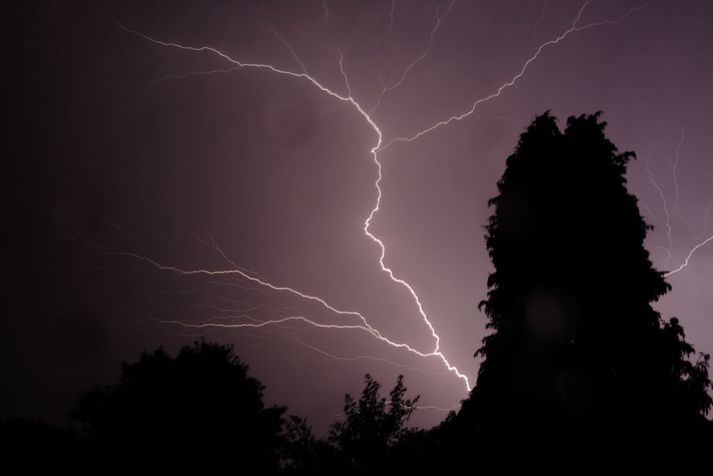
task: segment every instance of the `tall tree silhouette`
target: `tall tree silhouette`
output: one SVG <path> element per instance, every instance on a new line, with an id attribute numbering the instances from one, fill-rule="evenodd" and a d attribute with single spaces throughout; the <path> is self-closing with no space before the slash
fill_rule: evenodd
<path id="1" fill-rule="evenodd" d="M 515 151 L 507 160 L 506 169 L 498 184 L 499 194 L 488 202 L 495 209 L 486 227 L 486 245 L 495 269 L 488 278 L 489 293 L 480 306 L 488 318 L 487 327 L 492 330 L 476 354 L 483 358 L 476 386 L 458 414 L 443 424 L 466 441 L 476 441 L 495 447 L 543 447 L 556 443 L 560 448 L 581 445 L 584 437 L 595 444 L 625 451 L 662 443 L 678 448 L 696 443 L 709 426 L 704 416 L 711 406 L 708 356 L 696 357 L 677 319 L 663 320 L 651 305 L 671 288 L 661 271 L 655 269 L 643 244 L 649 228 L 638 210 L 637 199 L 626 190 L 626 164 L 636 156 L 631 152 L 620 153 L 604 133 L 605 125 L 596 114 L 569 118 L 563 133 L 551 114 L 538 116 L 521 136 Z"/>
<path id="2" fill-rule="evenodd" d="M 247 373 L 248 367 L 235 356 L 231 346 L 202 342 L 181 349 L 174 358 L 161 349 L 145 354 L 134 364 L 123 364 L 119 383 L 84 393 L 72 415 L 74 419 L 85 424 L 86 431 L 96 456 L 113 461 L 163 461 L 174 465 L 207 462 L 225 462 L 248 474 L 271 472 L 276 469 L 285 408 L 279 407 L 266 407 L 263 402 L 263 385 Z"/>

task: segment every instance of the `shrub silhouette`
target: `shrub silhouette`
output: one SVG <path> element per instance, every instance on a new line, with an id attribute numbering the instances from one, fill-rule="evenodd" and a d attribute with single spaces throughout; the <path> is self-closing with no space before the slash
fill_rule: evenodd
<path id="1" fill-rule="evenodd" d="M 406 390 L 402 374 L 398 378 L 396 384 L 389 394 L 388 400 L 380 395 L 381 384 L 368 374 L 365 377 L 363 390 L 358 400 L 349 394 L 345 395 L 344 412 L 344 419 L 334 424 L 331 429 L 329 439 L 338 452 L 341 474 L 369 474 L 398 464 L 394 459 L 398 445 L 413 431 L 405 426 L 410 416 L 415 411 L 419 396 L 412 399 L 406 398 Z"/>
<path id="2" fill-rule="evenodd" d="M 263 402 L 263 385 L 247 373 L 248 367 L 235 356 L 231 346 L 202 342 L 182 348 L 176 357 L 169 356 L 162 348 L 145 354 L 135 364 L 123 364 L 119 384 L 95 389 L 83 394 L 71 417 L 83 423 L 96 455 L 103 458 L 114 458 L 189 463 L 225 461 L 248 472 L 267 472 L 276 468 L 285 408 L 266 407 Z"/>
<path id="3" fill-rule="evenodd" d="M 566 448 L 579 453 L 607 448 L 619 454 L 633 455 L 638 450 L 652 452 L 657 445 L 666 444 L 669 451 L 695 447 L 711 426 L 704 416 L 711 406 L 707 354 L 693 361 L 694 349 L 686 341 L 678 319 L 663 320 L 651 304 L 670 289 L 662 272 L 655 269 L 643 244 L 649 227 L 639 212 L 636 198 L 626 190 L 626 166 L 635 153 L 620 153 L 604 135 L 605 123 L 599 121 L 599 114 L 569 118 L 563 133 L 551 114 L 539 115 L 521 136 L 515 152 L 507 159 L 505 172 L 498 183 L 499 194 L 488 203 L 495 209 L 486 227 L 486 245 L 495 270 L 488 276 L 489 295 L 480 305 L 488 318 L 487 326 L 491 331 L 476 354 L 484 358 L 478 374 L 477 384 L 459 412 L 444 423 L 441 436 L 459 451 L 476 441 L 484 448 Z"/>

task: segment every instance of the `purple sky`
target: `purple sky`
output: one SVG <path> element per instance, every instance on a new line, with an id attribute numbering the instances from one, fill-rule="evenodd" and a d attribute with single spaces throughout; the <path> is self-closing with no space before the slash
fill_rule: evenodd
<path id="1" fill-rule="evenodd" d="M 646 241 L 659 270 L 679 269 L 695 246 L 713 235 L 713 118 L 713 7 L 706 1 L 502 1 L 412 1 L 284 1 L 166 1 L 48 2 L 12 7 L 6 32 L 14 50 L 10 57 L 11 154 L 3 182 L 8 313 L 0 376 L 9 389 L 0 393 L 2 414 L 61 420 L 80 390 L 117 378 L 120 360 L 134 360 L 142 349 L 164 345 L 171 350 L 200 336 L 231 344 L 267 387 L 267 400 L 287 405 L 323 431 L 341 409 L 344 392 L 359 392 L 363 373 L 370 372 L 389 387 L 400 372 L 425 407 L 413 419 L 419 426 L 436 424 L 452 408 L 467 394 L 464 380 L 448 370 L 441 356 L 422 357 L 374 337 L 374 333 L 427 355 L 436 343 L 407 285 L 413 290 L 439 338 L 443 358 L 474 384 L 478 363 L 472 358 L 485 332 L 483 315 L 477 310 L 490 269 L 481 229 L 489 214 L 487 202 L 519 135 L 534 115 L 549 109 L 560 118 L 603 110 L 609 136 L 623 150 L 635 150 L 639 158 L 629 168 L 629 182 L 654 230 Z M 668 278 L 674 289 L 657 305 L 665 316 L 678 315 L 696 349 L 713 353 L 713 245 L 712 241 L 695 250 L 686 267 Z M 243 324 L 300 316 L 320 325 L 364 325 L 355 314 L 345 315 L 289 291 L 272 289 L 237 274 L 182 276 L 158 269 L 145 259 L 185 270 L 241 270 L 253 278 L 323 299 L 330 307 L 363 315 L 373 330 L 318 328 L 298 319 L 257 328 L 194 328 L 161 322 Z M 395 142 L 376 155 L 382 166 L 381 201 L 368 230 L 386 245 L 385 263 L 404 283 L 395 282 L 379 266 L 380 247 L 364 233 L 364 221 L 377 203 L 377 166 L 370 152 L 379 141 L 412 136 L 450 117 L 465 114 L 489 96 L 469 115 L 408 142 Z M 128 29 L 165 43 L 214 48 L 237 61 L 271 66 L 240 68 L 210 51 L 190 51 L 146 39 Z"/>

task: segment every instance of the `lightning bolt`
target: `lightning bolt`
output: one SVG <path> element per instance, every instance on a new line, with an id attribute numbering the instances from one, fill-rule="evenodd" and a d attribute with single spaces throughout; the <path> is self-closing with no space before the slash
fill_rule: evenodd
<path id="1" fill-rule="evenodd" d="M 539 21 L 542 22 L 546 19 L 545 18 L 547 12 L 548 4 L 548 0 L 546 0 L 543 2 L 543 6 L 540 14 L 540 18 Z"/>
<path id="2" fill-rule="evenodd" d="M 689 261 L 698 250 L 709 243 L 709 242 L 713 241 L 713 234 L 701 242 L 695 245 L 690 251 L 682 264 L 677 268 L 664 274 L 665 277 L 671 276 L 683 270 L 689 265 Z"/>
<path id="3" fill-rule="evenodd" d="M 632 8 L 619 18 L 614 20 L 607 20 L 589 23 L 585 25 L 578 26 L 584 12 L 592 0 L 587 0 L 580 8 L 577 15 L 571 24 L 570 28 L 557 37 L 541 44 L 529 58 L 524 63 L 518 73 L 509 80 L 498 87 L 496 91 L 486 96 L 475 100 L 470 108 L 465 112 L 457 115 L 453 115 L 446 119 L 438 122 L 420 131 L 409 137 L 397 137 L 388 141 L 380 150 L 385 150 L 395 143 L 404 142 L 412 142 L 440 128 L 465 119 L 474 114 L 479 106 L 501 96 L 504 91 L 514 86 L 517 81 L 522 78 L 531 64 L 539 57 L 543 50 L 559 43 L 574 33 L 583 31 L 598 27 L 615 25 L 619 24 L 635 13 L 657 3 L 655 2 L 649 2 L 637 7 Z"/>
<path id="4" fill-rule="evenodd" d="M 601 26 L 618 24 L 634 13 L 655 3 L 650 2 L 630 10 L 618 19 L 595 22 L 579 26 L 583 13 L 592 0 L 587 0 L 581 7 L 570 28 L 557 37 L 540 45 L 510 80 L 500 85 L 494 93 L 474 101 L 468 111 L 438 122 L 410 137 L 396 137 L 385 143 L 382 131 L 366 109 L 354 98 L 343 63 L 343 55 L 339 52 L 339 69 L 344 79 L 347 91 L 345 95 L 331 89 L 309 74 L 305 66 L 283 37 L 278 36 L 291 52 L 293 57 L 302 68 L 302 72 L 295 72 L 271 64 L 240 61 L 217 49 L 209 46 L 193 46 L 159 40 L 124 25 L 112 17 L 105 15 L 124 31 L 159 46 L 174 48 L 184 51 L 211 54 L 233 65 L 231 69 L 210 71 L 203 74 L 230 72 L 239 69 L 250 69 L 261 70 L 307 82 L 323 93 L 338 101 L 350 105 L 364 120 L 376 136 L 370 155 L 376 167 L 377 175 L 374 184 L 376 195 L 375 204 L 363 223 L 363 233 L 379 248 L 378 261 L 381 271 L 387 274 L 390 279 L 409 293 L 421 318 L 430 332 L 434 342 L 433 350 L 426 352 L 418 350 L 405 343 L 396 342 L 382 335 L 377 329 L 370 325 L 363 315 L 355 311 L 347 311 L 336 308 L 320 297 L 308 294 L 291 287 L 274 284 L 236 266 L 230 269 L 214 270 L 202 269 L 184 270 L 177 267 L 164 265 L 146 256 L 119 250 L 111 253 L 143 261 L 161 270 L 172 272 L 181 276 L 198 275 L 211 276 L 237 276 L 252 283 L 274 291 L 286 292 L 305 300 L 315 302 L 335 314 L 359 319 L 360 324 L 325 324 L 297 315 L 257 322 L 227 323 L 206 322 L 201 324 L 192 324 L 174 320 L 160 322 L 187 328 L 205 329 L 216 328 L 257 328 L 297 321 L 319 328 L 363 331 L 382 342 L 396 348 L 404 349 L 420 357 L 439 359 L 448 370 L 464 382 L 470 392 L 471 386 L 467 376 L 449 362 L 440 347 L 440 338 L 428 316 L 418 295 L 412 286 L 399 276 L 385 263 L 386 247 L 382 240 L 371 232 L 370 227 L 381 206 L 383 173 L 379 153 L 397 142 L 411 142 L 439 128 L 472 116 L 477 116 L 476 111 L 478 106 L 500 96 L 506 90 L 514 85 L 546 48 L 558 44 L 573 33 Z M 408 74 L 426 56 L 441 22 L 450 12 L 454 4 L 453 0 L 443 16 L 438 14 L 436 24 L 431 31 L 429 47 L 407 67 L 399 80 L 388 90 L 393 90 L 405 81 Z M 325 16 L 329 16 L 327 5 L 323 2 Z M 393 21 L 394 2 L 392 3 L 391 26 Z"/>
<path id="5" fill-rule="evenodd" d="M 372 114 L 378 109 L 384 96 L 390 92 L 398 88 L 404 82 L 411 71 L 427 57 L 433 44 L 437 31 L 438 31 L 443 20 L 447 18 L 456 2 L 456 0 L 452 0 L 449 4 L 443 15 L 441 15 L 439 11 L 437 11 L 435 24 L 431 30 L 429 37 L 429 40 L 426 47 L 421 54 L 414 59 L 403 71 L 399 79 L 391 85 L 384 86 L 381 91 L 374 105 L 368 113 Z M 392 13 L 389 32 L 393 23 L 393 10 L 395 7 L 395 1 L 392 5 Z"/>
<path id="6" fill-rule="evenodd" d="M 208 240 L 205 240 L 198 236 L 194 236 L 198 241 L 207 246 L 215 251 L 229 264 L 234 268 L 239 270 L 245 274 L 249 274 L 254 277 L 260 278 L 261 281 L 266 281 L 266 279 L 261 276 L 253 270 L 249 270 L 236 264 L 233 260 L 229 258 L 223 250 L 219 247 L 211 233 L 206 229 L 203 231 L 206 233 Z"/>
<path id="7" fill-rule="evenodd" d="M 533 34 L 534 38 L 537 38 L 538 28 L 545 21 L 549 2 L 550 1 L 546 0 L 543 3 L 542 9 L 541 9 L 538 21 L 535 24 L 533 28 Z"/>
<path id="8" fill-rule="evenodd" d="M 343 65 L 344 59 L 343 54 L 341 50 L 338 50 L 339 60 L 338 65 L 339 63 L 339 69 L 344 81 L 348 96 L 348 97 L 352 97 L 352 92 L 350 84 L 349 78 L 344 68 L 344 63 Z M 381 135 L 379 132 L 379 141 L 381 141 Z"/>
<path id="9" fill-rule="evenodd" d="M 349 357 L 339 356 L 328 352 L 315 346 L 308 344 L 302 340 L 294 336 L 290 336 L 302 346 L 329 358 L 340 361 L 349 362 L 353 362 L 365 360 L 380 362 L 388 364 L 395 367 L 407 369 L 428 375 L 440 375 L 440 373 L 426 371 L 420 368 L 404 365 L 388 359 L 370 356 L 359 356 Z"/>
<path id="10" fill-rule="evenodd" d="M 414 300 L 419 314 L 427 326 L 435 341 L 434 348 L 431 352 L 418 351 L 407 344 L 395 342 L 385 337 L 367 322 L 364 316 L 357 312 L 340 310 L 327 303 L 324 299 L 284 286 L 277 286 L 236 268 L 227 270 L 182 270 L 176 267 L 162 265 L 148 257 L 128 252 L 116 251 L 116 253 L 144 261 L 164 271 L 171 271 L 180 275 L 193 275 L 200 274 L 213 276 L 238 275 L 247 280 L 274 290 L 288 292 L 310 301 L 315 301 L 336 314 L 357 317 L 361 320 L 362 325 L 347 328 L 364 330 L 376 338 L 394 347 L 405 349 L 421 357 L 435 357 L 441 360 L 447 369 L 463 381 L 470 392 L 471 387 L 468 377 L 448 361 L 440 349 L 440 337 L 430 321 L 416 292 L 408 282 L 396 276 L 392 269 L 384 264 L 386 249 L 383 242 L 370 231 L 370 224 L 380 209 L 382 194 L 381 185 L 382 177 L 382 165 L 377 154 L 383 142 L 382 132 L 370 115 L 350 93 L 343 95 L 330 89 L 305 71 L 298 73 L 280 68 L 269 64 L 243 62 L 233 58 L 221 51 L 209 46 L 196 47 L 183 45 L 173 42 L 166 42 L 158 40 L 126 26 L 115 19 L 110 19 L 123 30 L 154 44 L 192 52 L 211 53 L 239 67 L 266 70 L 278 74 L 307 81 L 324 93 L 342 102 L 350 104 L 365 120 L 377 136 L 376 142 L 370 151 L 373 160 L 377 167 L 377 178 L 375 184 L 377 196 L 375 205 L 364 222 L 363 231 L 379 248 L 379 263 L 382 270 L 387 273 L 391 280 L 405 288 Z M 340 60 L 340 69 L 345 78 L 349 91 L 348 78 Z M 304 318 L 300 318 L 305 322 L 314 323 Z M 229 323 L 221 326 L 230 327 Z"/>
<path id="11" fill-rule="evenodd" d="M 681 127 L 681 135 L 677 143 L 674 161 L 671 163 L 672 167 L 672 175 L 674 187 L 674 201 L 672 210 L 669 210 L 669 205 L 665 194 L 662 188 L 656 180 L 650 165 L 650 160 L 646 159 L 642 164 L 648 174 L 650 183 L 655 189 L 661 201 L 665 219 L 665 224 L 667 240 L 667 247 L 650 247 L 653 249 L 662 248 L 666 251 L 667 257 L 666 264 L 672 259 L 673 243 L 673 231 L 672 218 L 678 217 L 687 222 L 678 212 L 679 185 L 678 174 L 678 166 L 680 159 L 680 150 L 685 138 L 685 130 Z M 680 266 L 663 274 L 666 277 L 670 277 L 684 270 L 689 264 L 695 253 L 701 248 L 705 246 L 713 240 L 712 234 L 696 244 L 691 248 Z M 703 216 L 703 233 L 708 233 L 708 224 L 709 216 L 713 207 L 713 200 L 711 200 Z M 650 214 L 655 217 L 656 215 L 649 209 Z"/>
<path id="12" fill-rule="evenodd" d="M 650 160 L 646 159 L 642 164 L 648 174 L 650 182 L 657 192 L 661 200 L 665 217 L 665 224 L 667 240 L 668 245 L 665 249 L 667 254 L 667 262 L 671 260 L 673 244 L 672 235 L 671 215 L 668 206 L 668 202 L 662 188 L 655 179 L 653 172 L 650 166 Z"/>
<path id="13" fill-rule="evenodd" d="M 678 211 L 679 193 L 678 168 L 680 157 L 680 150 L 683 143 L 685 139 L 685 131 L 681 126 L 681 135 L 676 147 L 675 153 L 675 157 L 672 170 L 674 189 L 673 215 L 677 216 L 685 221 Z"/>
<path id="14" fill-rule="evenodd" d="M 394 18 L 396 6 L 396 0 L 392 0 L 391 4 L 389 20 L 389 26 L 387 31 L 387 35 L 391 35 L 390 34 L 393 28 L 394 22 Z"/>
<path id="15" fill-rule="evenodd" d="M 219 323 L 215 322 L 191 323 L 174 320 L 159 320 L 160 323 L 201 330 L 220 328 L 260 328 L 298 321 L 316 328 L 346 330 L 356 330 L 368 333 L 373 337 L 389 346 L 407 351 L 421 358 L 435 357 L 444 363 L 448 371 L 453 373 L 464 382 L 469 392 L 471 388 L 468 378 L 455 367 L 449 363 L 437 346 L 434 351 L 428 352 L 419 351 L 408 344 L 394 341 L 382 335 L 380 331 L 369 324 L 366 318 L 360 312 L 343 310 L 335 307 L 322 298 L 302 292 L 294 288 L 286 286 L 279 286 L 248 273 L 239 268 L 234 268 L 219 270 L 198 269 L 186 270 L 177 267 L 163 265 L 151 258 L 139 254 L 121 250 L 107 250 L 107 254 L 128 257 L 145 262 L 159 270 L 171 272 L 180 276 L 202 275 L 207 276 L 237 276 L 271 290 L 289 293 L 302 299 L 318 303 L 324 308 L 338 315 L 357 318 L 362 324 L 326 324 L 318 322 L 300 315 L 289 316 L 270 320 L 235 323 Z M 433 334 L 437 336 L 434 329 L 430 326 Z"/>
<path id="16" fill-rule="evenodd" d="M 152 81 L 151 82 L 152 85 L 159 84 L 169 80 L 180 79 L 187 79 L 193 77 L 208 75 L 213 74 L 224 74 L 231 73 L 241 68 L 239 67 L 232 67 L 234 68 L 223 69 L 219 69 L 221 68 L 211 70 L 203 71 L 190 72 L 182 74 L 176 75 L 168 75 Z"/>
<path id="17" fill-rule="evenodd" d="M 381 335 L 368 326 L 353 324 L 327 324 L 318 322 L 300 315 L 293 315 L 282 318 L 262 321 L 251 320 L 251 322 L 233 323 L 208 322 L 198 323 L 189 323 L 177 320 L 159 320 L 160 323 L 174 325 L 181 327 L 196 329 L 225 328 L 235 329 L 240 328 L 259 328 L 297 321 L 302 322 L 316 328 L 327 329 L 350 330 L 358 330 L 367 332 L 378 338 Z"/>
<path id="18" fill-rule="evenodd" d="M 448 412 L 456 410 L 458 408 L 457 406 L 451 407 L 443 407 L 432 405 L 417 405 L 416 408 L 418 410 L 433 410 L 437 411 Z"/>

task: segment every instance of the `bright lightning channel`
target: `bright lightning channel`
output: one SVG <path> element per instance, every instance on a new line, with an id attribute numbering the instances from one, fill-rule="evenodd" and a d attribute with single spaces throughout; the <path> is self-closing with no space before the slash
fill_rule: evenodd
<path id="1" fill-rule="evenodd" d="M 339 356 L 328 352 L 320 348 L 307 343 L 295 336 L 290 336 L 297 342 L 304 347 L 334 360 L 349 362 L 353 362 L 365 360 L 375 361 L 389 364 L 395 367 L 402 368 L 429 375 L 441 375 L 443 372 L 433 372 L 427 371 L 421 368 L 414 367 L 398 363 L 388 359 L 366 355 L 362 355 L 350 357 Z"/>
<path id="2" fill-rule="evenodd" d="M 683 270 L 689 265 L 689 261 L 698 250 L 709 243 L 709 242 L 713 241 L 713 234 L 701 242 L 695 245 L 690 251 L 682 264 L 677 268 L 664 274 L 665 277 L 671 276 Z"/>
<path id="3" fill-rule="evenodd" d="M 115 19 L 112 19 L 117 26 L 125 31 L 157 45 L 175 48 L 186 51 L 211 53 L 241 68 L 250 68 L 268 70 L 281 75 L 306 80 L 315 86 L 321 91 L 338 100 L 352 105 L 365 120 L 376 134 L 377 141 L 370 151 L 373 160 L 377 167 L 377 178 L 375 185 L 377 196 L 375 205 L 364 222 L 363 231 L 380 249 L 379 262 L 381 268 L 392 280 L 405 288 L 415 301 L 419 314 L 429 329 L 435 341 L 434 349 L 430 352 L 421 352 L 407 344 L 395 342 L 385 337 L 376 329 L 369 324 L 362 314 L 352 311 L 342 311 L 330 305 L 323 299 L 316 296 L 308 295 L 290 287 L 275 285 L 238 269 L 213 271 L 209 270 L 184 270 L 174 267 L 162 265 L 148 257 L 126 252 L 117 253 L 146 261 L 162 270 L 171 271 L 181 275 L 201 274 L 208 275 L 222 275 L 237 274 L 246 279 L 277 291 L 286 291 L 308 300 L 317 301 L 329 310 L 338 314 L 358 317 L 364 325 L 353 327 L 364 330 L 376 338 L 394 347 L 405 349 L 421 357 L 435 357 L 441 360 L 447 369 L 463 381 L 470 392 L 471 387 L 468 377 L 448 361 L 440 349 L 440 339 L 424 310 L 420 300 L 412 286 L 404 280 L 397 277 L 391 268 L 384 264 L 386 249 L 382 241 L 369 230 L 371 222 L 380 209 L 382 194 L 381 186 L 382 176 L 382 165 L 377 154 L 384 140 L 381 130 L 369 114 L 351 94 L 343 95 L 330 89 L 305 71 L 298 73 L 262 63 L 248 63 L 237 60 L 217 49 L 207 46 L 196 47 L 183 45 L 173 42 L 166 42 L 155 39 L 124 25 Z M 315 322 L 302 318 L 302 320 L 311 324 Z M 346 79 L 341 60 L 340 68 Z"/>
<path id="4" fill-rule="evenodd" d="M 494 93 L 475 100 L 472 104 L 471 108 L 465 112 L 458 115 L 452 115 L 448 119 L 442 120 L 420 131 L 409 137 L 398 137 L 388 140 L 380 150 L 385 150 L 395 143 L 404 142 L 412 142 L 440 128 L 462 120 L 474 114 L 479 106 L 489 101 L 501 96 L 504 91 L 514 86 L 517 81 L 522 78 L 529 67 L 540 55 L 542 51 L 549 47 L 559 43 L 573 33 L 588 30 L 596 27 L 618 25 L 633 14 L 655 4 L 657 2 L 649 2 L 631 9 L 626 13 L 617 19 L 594 22 L 579 26 L 579 23 L 584 12 L 592 0 L 587 0 L 583 4 L 569 29 L 557 37 L 541 44 L 529 58 L 525 62 L 518 73 L 508 81 L 500 85 Z"/>
<path id="5" fill-rule="evenodd" d="M 446 357 L 437 349 L 430 352 L 422 352 L 405 343 L 396 342 L 382 335 L 380 331 L 372 326 L 361 313 L 354 311 L 348 311 L 336 308 L 320 297 L 304 293 L 296 289 L 286 286 L 279 286 L 248 273 L 238 268 L 219 270 L 198 269 L 186 270 L 177 267 L 163 265 L 149 257 L 135 253 L 119 250 L 110 250 L 106 254 L 129 257 L 145 262 L 160 270 L 174 273 L 180 276 L 202 275 L 209 276 L 232 276 L 236 275 L 261 286 L 279 292 L 286 292 L 306 300 L 316 302 L 326 309 L 338 315 L 355 317 L 360 320 L 362 324 L 325 324 L 297 315 L 257 322 L 227 323 L 206 322 L 197 324 L 173 320 L 159 320 L 160 323 L 195 329 L 228 328 L 259 328 L 287 323 L 287 322 L 298 321 L 317 328 L 326 329 L 359 330 L 367 333 L 378 340 L 396 348 L 402 349 L 422 358 L 436 357 L 442 361 L 448 370 L 463 380 L 469 392 L 471 388 L 468 378 L 447 361 Z"/>
<path id="6" fill-rule="evenodd" d="M 679 188 L 678 183 L 678 167 L 680 160 L 680 150 L 685 138 L 685 131 L 681 126 L 681 134 L 676 147 L 675 158 L 672 164 L 672 173 L 674 188 L 674 200 L 673 209 L 669 211 L 669 203 L 662 188 L 655 178 L 648 159 L 643 162 L 643 166 L 648 174 L 650 183 L 657 192 L 662 204 L 665 220 L 664 224 L 666 229 L 667 243 L 667 247 L 650 247 L 653 249 L 661 248 L 666 252 L 667 256 L 666 264 L 672 259 L 673 245 L 673 228 L 672 224 L 674 217 L 683 218 L 678 211 Z M 666 277 L 672 276 L 684 270 L 689 264 L 695 253 L 701 248 L 713 241 L 713 234 L 693 246 L 680 266 L 663 274 Z M 703 222 L 704 223 L 703 234 L 708 232 L 708 221 L 710 213 L 713 208 L 713 199 L 704 213 Z M 653 212 L 649 212 L 654 216 Z"/>
<path id="7" fill-rule="evenodd" d="M 376 203 L 363 223 L 363 233 L 379 247 L 379 265 L 392 281 L 406 289 L 413 299 L 419 314 L 430 331 L 434 341 L 434 349 L 429 352 L 422 352 L 404 343 L 397 343 L 385 337 L 375 328 L 370 325 L 361 313 L 337 309 L 318 296 L 309 295 L 291 287 L 275 285 L 237 268 L 224 270 L 209 270 L 205 269 L 185 270 L 176 267 L 163 265 L 148 257 L 134 253 L 119 251 L 113 253 L 145 261 L 161 270 L 173 272 L 180 275 L 206 275 L 210 276 L 237 275 L 252 282 L 276 291 L 288 292 L 304 299 L 317 302 L 336 314 L 357 317 L 363 324 L 353 325 L 323 324 L 300 316 L 289 316 L 285 318 L 257 323 L 222 324 L 218 323 L 190 324 L 177 321 L 164 321 L 178 326 L 203 328 L 210 327 L 260 327 L 297 320 L 319 328 L 362 330 L 390 346 L 403 349 L 421 357 L 435 357 L 441 360 L 447 369 L 463 381 L 470 392 L 471 387 L 468 377 L 448 361 L 440 349 L 440 337 L 429 319 L 417 294 L 409 283 L 396 275 L 392 269 L 385 264 L 386 247 L 382 241 L 370 231 L 370 226 L 376 214 L 380 211 L 382 195 L 381 183 L 383 178 L 379 152 L 398 142 L 411 142 L 439 128 L 474 115 L 478 106 L 498 97 L 520 79 L 545 48 L 557 44 L 573 33 L 601 26 L 618 24 L 634 13 L 656 3 L 650 2 L 630 10 L 618 19 L 595 22 L 579 26 L 582 15 L 592 0 L 587 0 L 580 9 L 570 28 L 559 36 L 540 45 L 532 56 L 524 63 L 519 72 L 508 81 L 499 86 L 496 92 L 476 100 L 468 111 L 439 122 L 409 137 L 396 137 L 384 143 L 382 131 L 370 115 L 352 95 L 343 66 L 343 58 L 340 52 L 339 66 L 347 86 L 347 95 L 341 94 L 324 85 L 306 71 L 296 72 L 264 63 L 242 62 L 215 48 L 208 46 L 196 47 L 158 40 L 124 25 L 114 18 L 109 17 L 119 28 L 156 45 L 194 52 L 212 54 L 236 66 L 236 69 L 248 68 L 270 71 L 277 74 L 307 81 L 324 93 L 339 101 L 350 104 L 363 118 L 376 135 L 376 142 L 369 152 L 377 169 L 377 177 L 374 186 L 376 190 Z M 432 31 L 432 38 L 444 17 L 439 16 L 435 27 Z M 406 74 L 420 61 L 417 57 L 417 62 L 407 69 Z M 454 2 L 451 2 L 447 12 L 451 10 Z M 328 17 L 325 1 L 325 12 Z M 294 50 L 289 48 L 295 57 Z"/>

